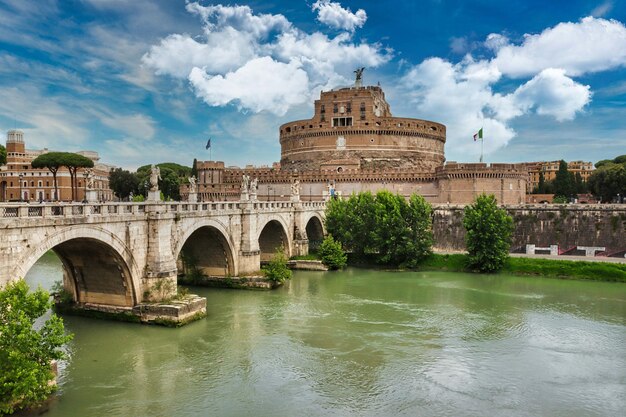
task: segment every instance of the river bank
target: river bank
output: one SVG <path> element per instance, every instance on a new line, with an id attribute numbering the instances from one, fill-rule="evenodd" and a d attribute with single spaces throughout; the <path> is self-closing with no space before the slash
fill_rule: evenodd
<path id="1" fill-rule="evenodd" d="M 618 262 L 605 262 L 577 260 L 558 260 L 536 257 L 524 257 L 510 256 L 500 273 L 518 275 L 525 275 L 542 276 L 551 278 L 619 282 L 626 282 L 626 264 Z M 466 266 L 467 262 L 467 255 L 461 253 L 447 254 L 434 253 L 420 265 L 420 270 L 425 270 L 459 272 L 469 272 Z"/>

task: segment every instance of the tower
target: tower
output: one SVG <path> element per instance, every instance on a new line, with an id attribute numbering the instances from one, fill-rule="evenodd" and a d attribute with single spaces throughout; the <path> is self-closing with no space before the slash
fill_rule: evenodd
<path id="1" fill-rule="evenodd" d="M 19 130 L 9 130 L 7 134 L 7 138 L 6 145 L 7 156 L 11 154 L 20 154 L 22 157 L 25 153 L 24 132 Z"/>

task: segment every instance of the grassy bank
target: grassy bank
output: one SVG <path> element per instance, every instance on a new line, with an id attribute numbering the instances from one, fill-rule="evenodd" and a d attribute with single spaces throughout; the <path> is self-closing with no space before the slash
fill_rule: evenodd
<path id="1" fill-rule="evenodd" d="M 510 274 L 543 276 L 557 278 L 620 282 L 626 282 L 626 264 L 595 262 L 522 258 L 509 258 L 501 272 Z M 466 266 L 466 255 L 460 254 L 442 255 L 434 254 L 419 266 L 421 270 L 438 270 L 464 272 L 469 272 Z"/>

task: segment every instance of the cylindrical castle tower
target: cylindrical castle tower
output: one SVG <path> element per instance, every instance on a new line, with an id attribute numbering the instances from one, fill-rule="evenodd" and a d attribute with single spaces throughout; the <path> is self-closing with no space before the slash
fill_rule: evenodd
<path id="1" fill-rule="evenodd" d="M 312 119 L 296 121 L 284 124 L 280 128 L 281 158 L 281 169 L 289 171 L 332 170 L 341 172 L 345 169 L 355 169 L 360 170 L 409 168 L 415 171 L 433 172 L 445 162 L 444 149 L 446 137 L 446 127 L 439 123 L 417 119 L 393 117 L 383 91 L 379 86 L 355 87 L 321 92 L 320 99 L 315 101 L 315 114 Z"/>

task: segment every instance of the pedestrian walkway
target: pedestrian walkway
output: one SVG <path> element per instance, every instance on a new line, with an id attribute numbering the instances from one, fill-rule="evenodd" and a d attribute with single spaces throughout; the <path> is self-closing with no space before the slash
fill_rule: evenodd
<path id="1" fill-rule="evenodd" d="M 594 256 L 596 257 L 592 257 L 579 256 L 565 255 L 532 254 L 521 253 L 510 253 L 511 257 L 555 260 L 576 261 L 597 262 L 620 263 L 626 264 L 626 258 Z M 447 254 L 465 254 L 468 252 L 462 251 L 454 251 L 433 249 L 434 253 L 442 255 Z"/>

